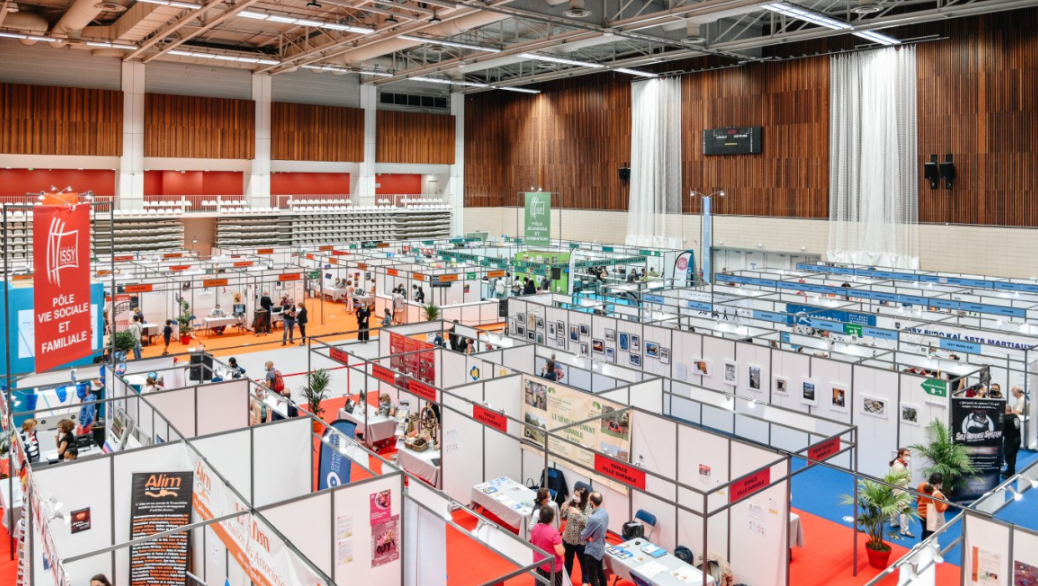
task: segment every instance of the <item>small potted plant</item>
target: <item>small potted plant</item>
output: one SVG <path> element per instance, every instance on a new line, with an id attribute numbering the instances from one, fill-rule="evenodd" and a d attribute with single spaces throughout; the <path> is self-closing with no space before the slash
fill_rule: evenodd
<path id="1" fill-rule="evenodd" d="M 933 420 L 927 427 L 927 433 L 930 443 L 911 445 L 911 449 L 932 465 L 921 469 L 925 478 L 934 473 L 940 473 L 944 479 L 943 485 L 945 494 L 953 498 L 957 491 L 962 488 L 969 476 L 975 475 L 977 471 L 965 446 L 954 442 L 950 427 L 940 420 Z"/>
<path id="2" fill-rule="evenodd" d="M 307 401 L 308 409 L 314 416 L 320 419 L 325 410 L 321 405 L 322 401 L 326 399 L 328 395 L 330 384 L 330 375 L 328 370 L 324 369 L 317 369 L 309 374 L 307 378 L 307 384 L 303 387 L 302 392 Z M 313 421 L 313 429 L 316 434 L 321 431 L 322 424 L 318 421 Z"/>
<path id="3" fill-rule="evenodd" d="M 130 330 L 123 330 L 116 333 L 114 340 L 115 360 L 116 363 L 125 363 L 127 354 L 136 346 L 136 339 Z"/>
<path id="4" fill-rule="evenodd" d="M 181 300 L 181 314 L 176 318 L 179 325 L 179 331 L 180 341 L 182 345 L 189 345 L 193 328 L 193 322 L 195 317 L 191 312 L 190 305 L 187 300 Z"/>
<path id="5" fill-rule="evenodd" d="M 865 479 L 858 480 L 858 515 L 856 526 L 869 537 L 866 546 L 869 562 L 873 567 L 883 569 L 887 568 L 892 549 L 885 539 L 893 541 L 903 538 L 898 530 L 890 530 L 884 535 L 888 521 L 903 512 L 912 518 L 918 515 L 914 505 L 914 497 L 910 492 L 895 487 L 909 482 L 910 475 L 907 471 L 890 473 L 879 482 Z M 854 495 L 845 494 L 840 496 L 840 503 L 844 505 L 854 505 Z"/>
<path id="6" fill-rule="evenodd" d="M 425 306 L 424 309 L 426 320 L 430 322 L 438 320 L 440 316 L 440 308 L 431 302 L 430 304 Z"/>

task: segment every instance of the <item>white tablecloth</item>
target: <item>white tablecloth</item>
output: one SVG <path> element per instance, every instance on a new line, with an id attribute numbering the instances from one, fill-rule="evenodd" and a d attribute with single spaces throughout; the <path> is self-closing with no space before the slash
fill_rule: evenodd
<path id="1" fill-rule="evenodd" d="M 161 329 L 159 324 L 149 322 L 142 325 L 142 335 L 150 338 L 159 334 Z"/>
<path id="2" fill-rule="evenodd" d="M 23 501 L 23 494 L 20 480 L 14 482 L 13 489 L 13 506 L 9 506 L 8 500 L 12 496 L 8 493 L 12 489 L 10 477 L 0 481 L 0 504 L 3 508 L 3 512 L 0 516 L 0 523 L 10 532 L 11 528 L 8 524 L 8 510 L 13 510 L 14 514 L 14 522 L 17 523 L 21 517 Z"/>
<path id="3" fill-rule="evenodd" d="M 537 494 L 525 486 L 507 477 L 501 477 L 485 483 L 475 485 L 472 490 L 471 497 L 472 503 L 482 507 L 507 524 L 514 528 L 518 529 L 520 537 L 527 535 L 529 519 L 533 512 L 532 505 Z"/>
<path id="4" fill-rule="evenodd" d="M 331 297 L 332 301 L 345 301 L 346 292 L 346 288 L 325 287 L 323 291 L 325 296 Z"/>
<path id="5" fill-rule="evenodd" d="M 224 326 L 230 326 L 239 324 L 241 320 L 239 317 L 231 316 L 226 317 L 208 317 L 204 318 L 205 328 L 210 331 L 214 328 Z"/>
<path id="6" fill-rule="evenodd" d="M 789 529 L 790 533 L 790 547 L 804 547 L 804 533 L 799 515 L 791 512 L 790 515 L 790 525 Z"/>
<path id="7" fill-rule="evenodd" d="M 415 452 L 400 445 L 397 453 L 398 457 L 398 462 L 403 469 L 425 480 L 435 487 L 439 487 L 440 475 L 441 450 L 431 450 L 431 449 L 421 452 Z M 436 459 L 436 463 L 432 462 Z"/>
<path id="8" fill-rule="evenodd" d="M 623 579 L 633 583 L 631 576 L 632 571 L 636 572 L 651 583 L 657 586 L 698 586 L 703 584 L 703 573 L 698 569 L 682 561 L 670 553 L 655 558 L 642 551 L 643 547 L 651 543 L 644 539 L 636 539 L 616 547 L 630 552 L 633 556 L 622 559 L 610 551 L 613 547 L 607 547 L 605 559 L 605 565 L 606 569 Z M 651 576 L 638 570 L 648 567 L 657 567 L 657 563 L 667 569 Z M 712 577 L 707 576 L 707 584 L 715 584 Z"/>
<path id="9" fill-rule="evenodd" d="M 339 409 L 339 417 L 356 423 L 359 431 L 363 434 L 366 442 L 373 443 L 388 439 L 394 437 L 396 428 L 396 423 L 395 419 L 377 414 L 377 411 L 369 406 L 367 418 L 368 418 L 367 425 L 365 428 L 364 415 L 356 406 L 352 414 L 343 409 Z"/>

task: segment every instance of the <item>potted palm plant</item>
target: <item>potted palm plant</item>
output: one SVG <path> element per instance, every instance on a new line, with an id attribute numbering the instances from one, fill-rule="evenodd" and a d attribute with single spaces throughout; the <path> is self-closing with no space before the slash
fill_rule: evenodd
<path id="1" fill-rule="evenodd" d="M 193 327 L 193 321 L 195 317 L 191 312 L 189 301 L 181 299 L 180 303 L 181 309 L 181 314 L 176 318 L 179 325 L 179 331 L 180 341 L 182 345 L 186 345 L 190 344 L 191 335 Z"/>
<path id="2" fill-rule="evenodd" d="M 424 309 L 426 320 L 430 322 L 438 320 L 440 316 L 440 308 L 431 302 L 430 304 L 425 306 Z"/>
<path id="3" fill-rule="evenodd" d="M 954 442 L 950 427 L 940 420 L 934 420 L 927 427 L 927 433 L 930 443 L 909 446 L 914 451 L 932 465 L 923 468 L 923 475 L 927 477 L 933 473 L 941 473 L 944 479 L 944 493 L 954 498 L 955 493 L 964 485 L 968 477 L 977 473 L 976 469 L 965 446 Z"/>
<path id="4" fill-rule="evenodd" d="M 133 349 L 136 344 L 136 339 L 130 330 L 123 330 L 116 333 L 114 340 L 115 359 L 116 363 L 125 363 L 127 353 Z"/>
<path id="5" fill-rule="evenodd" d="M 330 385 L 330 375 L 328 370 L 324 369 L 318 369 L 307 375 L 307 384 L 303 387 L 302 392 L 307 401 L 308 409 L 319 420 L 324 412 L 324 409 L 321 404 L 323 400 L 327 398 Z M 313 428 L 315 433 L 319 432 L 322 424 L 318 421 L 313 421 Z"/>
<path id="6" fill-rule="evenodd" d="M 859 479 L 857 491 L 858 508 L 857 527 L 868 536 L 866 547 L 869 562 L 873 567 L 883 569 L 887 568 L 892 549 L 885 540 L 897 541 L 903 537 L 898 530 L 887 530 L 885 536 L 886 524 L 892 516 L 896 516 L 903 511 L 910 517 L 915 517 L 919 514 L 913 506 L 914 498 L 911 493 L 895 487 L 909 481 L 909 472 L 891 472 L 879 482 L 865 479 Z M 845 494 L 840 496 L 840 503 L 844 505 L 854 505 L 854 495 Z"/>

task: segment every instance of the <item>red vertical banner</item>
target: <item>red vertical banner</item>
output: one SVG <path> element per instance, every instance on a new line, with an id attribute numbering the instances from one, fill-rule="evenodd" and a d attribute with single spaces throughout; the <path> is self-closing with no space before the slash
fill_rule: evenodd
<path id="1" fill-rule="evenodd" d="M 90 206 L 82 205 L 72 207 L 62 206 L 38 206 L 34 218 L 33 243 L 33 257 L 35 269 L 34 289 L 35 337 L 35 371 L 42 372 L 91 354 L 90 261 Z"/>

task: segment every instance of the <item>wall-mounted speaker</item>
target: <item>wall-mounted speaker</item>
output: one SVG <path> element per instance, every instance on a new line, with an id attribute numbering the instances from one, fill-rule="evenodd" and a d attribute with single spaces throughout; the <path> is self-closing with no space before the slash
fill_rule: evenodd
<path id="1" fill-rule="evenodd" d="M 625 162 L 624 165 L 620 167 L 618 171 L 619 179 L 622 181 L 628 181 L 630 178 L 630 166 Z"/>
<path id="2" fill-rule="evenodd" d="M 931 189 L 937 189 L 940 178 L 939 166 L 938 161 L 938 156 L 932 153 L 930 162 L 924 162 L 924 178 L 929 181 Z"/>
<path id="3" fill-rule="evenodd" d="M 946 161 L 941 163 L 940 164 L 940 177 L 945 180 L 946 189 L 951 190 L 953 189 L 953 185 L 956 175 L 952 154 L 946 154 Z"/>

